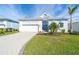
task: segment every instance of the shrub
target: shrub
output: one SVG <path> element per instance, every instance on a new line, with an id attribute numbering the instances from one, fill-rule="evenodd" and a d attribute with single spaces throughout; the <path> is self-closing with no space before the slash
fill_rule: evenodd
<path id="1" fill-rule="evenodd" d="M 0 34 L 5 34 L 5 29 L 1 28 L 0 29 Z"/>
<path id="2" fill-rule="evenodd" d="M 67 31 L 70 33 L 70 30 Z"/>
<path id="3" fill-rule="evenodd" d="M 12 28 L 11 27 L 11 32 L 16 32 L 16 29 Z"/>
<path id="4" fill-rule="evenodd" d="M 6 32 L 11 32 L 11 28 L 6 28 Z"/>
<path id="5" fill-rule="evenodd" d="M 58 26 L 55 22 L 52 22 L 49 26 L 50 33 L 53 33 L 57 30 Z"/>
<path id="6" fill-rule="evenodd" d="M 14 32 L 18 32 L 20 30 L 16 29 L 13 29 Z"/>
<path id="7" fill-rule="evenodd" d="M 19 30 L 12 28 L 6 28 L 6 32 L 15 32 Z"/>
<path id="8" fill-rule="evenodd" d="M 64 33 L 65 33 L 65 29 L 62 29 L 61 32 Z"/>

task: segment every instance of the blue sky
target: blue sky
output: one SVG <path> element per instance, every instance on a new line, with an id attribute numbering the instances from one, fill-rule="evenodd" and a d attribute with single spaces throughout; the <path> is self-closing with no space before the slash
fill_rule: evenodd
<path id="1" fill-rule="evenodd" d="M 35 18 L 37 18 L 45 11 L 50 14 L 54 19 L 56 17 L 61 18 L 65 18 L 69 17 L 67 10 L 68 5 L 69 6 L 73 7 L 76 5 L 74 4 L 70 4 L 72 5 L 66 4 L 0 4 L 0 17 L 9 18 L 16 20 L 26 17 Z M 78 16 L 79 14 L 79 10 L 78 12 L 79 8 L 74 15 L 74 16 Z"/>

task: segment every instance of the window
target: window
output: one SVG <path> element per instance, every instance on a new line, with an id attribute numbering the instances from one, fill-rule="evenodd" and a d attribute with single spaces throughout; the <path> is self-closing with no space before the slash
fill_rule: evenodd
<path id="1" fill-rule="evenodd" d="M 59 23 L 59 26 L 62 27 L 63 27 L 64 23 Z"/>
<path id="2" fill-rule="evenodd" d="M 0 26 L 6 26 L 4 24 L 0 24 Z"/>

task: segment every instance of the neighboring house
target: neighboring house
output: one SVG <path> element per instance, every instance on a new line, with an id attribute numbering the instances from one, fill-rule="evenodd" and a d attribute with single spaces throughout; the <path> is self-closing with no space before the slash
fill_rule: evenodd
<path id="1" fill-rule="evenodd" d="M 18 31 L 19 27 L 19 22 L 9 19 L 5 18 L 0 18 L 0 28 L 11 29 L 17 29 Z"/>
<path id="2" fill-rule="evenodd" d="M 72 23 L 72 32 L 79 32 L 79 21 L 77 22 Z"/>

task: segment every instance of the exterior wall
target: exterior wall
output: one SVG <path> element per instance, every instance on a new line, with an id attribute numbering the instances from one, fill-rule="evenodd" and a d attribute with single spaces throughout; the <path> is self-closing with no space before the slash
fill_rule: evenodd
<path id="1" fill-rule="evenodd" d="M 0 28 L 6 28 L 6 22 L 4 21 L 0 21 Z"/>
<path id="2" fill-rule="evenodd" d="M 72 25 L 72 32 L 79 32 L 79 22 L 74 22 Z"/>
<path id="3" fill-rule="evenodd" d="M 61 32 L 61 29 L 65 29 L 65 32 L 68 32 L 68 21 L 49 21 L 49 25 L 53 22 L 57 22 L 55 23 L 59 24 L 59 22 L 65 23 L 64 24 L 62 28 L 58 27 L 60 28 L 56 31 L 58 32 Z"/>
<path id="4" fill-rule="evenodd" d="M 23 24 L 28 24 L 26 25 L 30 24 L 33 25 L 31 24 L 35 25 L 34 24 L 39 26 L 39 31 L 42 31 L 42 21 L 19 21 L 19 29 L 21 32 L 21 28 Z M 31 30 L 31 29 L 30 28 L 30 30 Z"/>
<path id="5" fill-rule="evenodd" d="M 10 28 L 19 29 L 19 23 L 8 21 L 6 21 L 6 28 Z"/>
<path id="6" fill-rule="evenodd" d="M 19 30 L 20 30 L 23 24 L 28 24 L 26 25 L 30 24 L 33 25 L 31 24 L 35 24 L 39 25 L 39 31 L 43 31 L 42 28 L 42 21 L 19 21 Z M 61 29 L 66 29 L 65 30 L 65 32 L 68 32 L 68 21 L 52 21 L 48 21 L 48 25 L 49 25 L 53 22 L 57 22 L 55 23 L 59 24 L 59 22 L 62 22 L 63 23 L 63 27 L 61 28 L 59 27 L 58 31 L 56 32 L 61 32 Z"/>
<path id="7" fill-rule="evenodd" d="M 19 29 L 19 24 L 15 22 L 5 21 L 0 21 L 0 25 L 4 25 L 5 26 L 0 26 L 0 28 L 10 28 Z"/>

